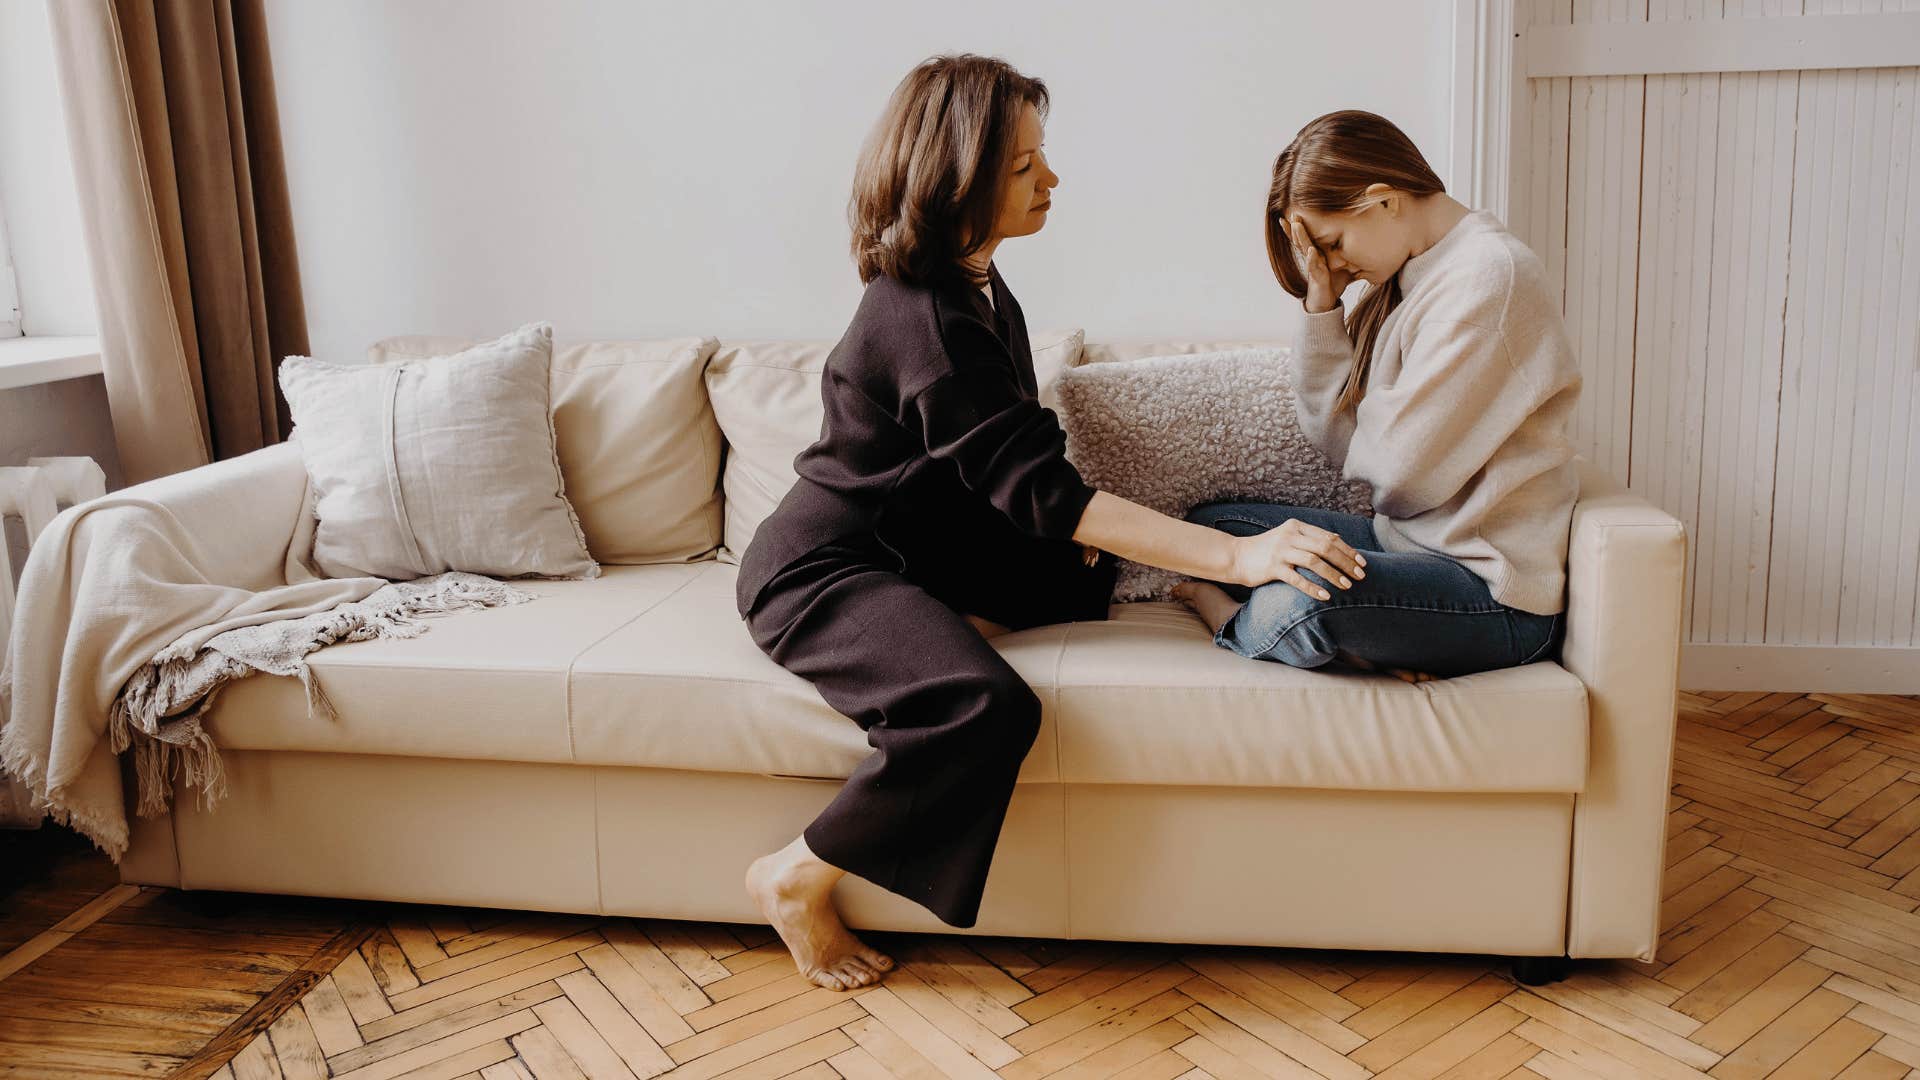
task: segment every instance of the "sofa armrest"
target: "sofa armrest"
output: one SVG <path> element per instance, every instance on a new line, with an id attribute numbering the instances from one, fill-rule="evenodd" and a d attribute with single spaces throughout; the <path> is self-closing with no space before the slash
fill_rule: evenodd
<path id="1" fill-rule="evenodd" d="M 307 518 L 307 477 L 298 446 L 280 445 L 104 494 L 61 512 L 34 540 L 19 586 L 15 628 L 0 667 L 0 760 L 30 786 L 56 820 L 73 826 L 118 860 L 128 845 L 125 802 L 110 724 L 114 702 L 128 678 L 186 630 L 230 613 L 253 594 L 287 584 L 290 564 L 297 567 Z M 301 567 L 299 581 L 313 577 Z"/>
<path id="2" fill-rule="evenodd" d="M 303 562 L 311 543 L 311 514 L 307 476 L 297 441 L 287 441 L 229 459 L 165 476 L 107 495 L 107 499 L 155 503 L 180 522 L 189 526 L 205 557 L 204 565 L 222 567 L 221 584 L 258 590 L 314 577 Z"/>
<path id="3" fill-rule="evenodd" d="M 1568 612 L 1561 664 L 1589 688 L 1589 776 L 1575 803 L 1568 927 L 1568 954 L 1573 957 L 1633 957 L 1652 961 L 1657 944 L 1667 814 L 1677 716 L 1677 679 L 1687 538 L 1682 522 L 1626 489 L 1601 467 L 1579 458 L 1581 491 L 1572 516 L 1568 568 Z"/>

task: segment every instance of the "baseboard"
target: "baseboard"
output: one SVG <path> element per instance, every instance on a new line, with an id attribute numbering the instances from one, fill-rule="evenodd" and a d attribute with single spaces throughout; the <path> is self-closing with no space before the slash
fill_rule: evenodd
<path id="1" fill-rule="evenodd" d="M 1732 644 L 1688 644 L 1681 648 L 1679 686 L 1685 690 L 1787 691 L 1898 694 L 1920 694 L 1920 647 L 1839 647 Z"/>

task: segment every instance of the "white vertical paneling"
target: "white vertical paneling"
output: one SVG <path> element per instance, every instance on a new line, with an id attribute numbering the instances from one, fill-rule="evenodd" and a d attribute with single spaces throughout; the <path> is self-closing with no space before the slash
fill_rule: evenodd
<path id="1" fill-rule="evenodd" d="M 1885 115 L 1877 88 L 1880 70 L 1838 72 L 1840 94 L 1835 107 L 1846 115 L 1843 139 L 1837 141 L 1833 183 L 1835 202 L 1821 278 L 1834 284 L 1823 305 L 1823 332 L 1815 345 L 1823 404 L 1818 413 L 1824 431 L 1815 432 L 1811 445 L 1815 454 L 1810 504 L 1803 509 L 1815 525 L 1809 531 L 1815 562 L 1808 569 L 1800 641 L 1840 645 L 1841 610 L 1860 586 L 1860 577 L 1845 557 L 1848 534 L 1855 531 L 1861 505 L 1849 502 L 1849 465 L 1864 448 L 1861 426 L 1863 300 L 1879 267 L 1869 267 L 1864 256 L 1873 241 L 1876 144 L 1883 144 Z M 1860 0 L 1820 5 L 1833 14 L 1861 10 Z"/>
<path id="2" fill-rule="evenodd" d="M 1884 522 L 1887 564 L 1880 571 L 1889 595 L 1884 624 L 1876 617 L 1876 633 L 1892 644 L 1903 643 L 1920 646 L 1920 558 L 1913 553 L 1920 548 L 1920 468 L 1920 432 L 1916 432 L 1916 417 L 1920 417 L 1920 315 L 1914 312 L 1914 297 L 1920 297 L 1920 67 L 1899 72 L 1904 91 L 1905 127 L 1901 137 L 1906 150 L 1901 166 L 1905 172 L 1905 231 L 1899 242 L 1898 276 L 1893 315 L 1898 321 L 1888 360 L 1895 382 L 1887 397 L 1892 412 L 1886 452 L 1891 465 L 1886 487 L 1900 497 L 1898 512 L 1890 508 Z"/>
<path id="3" fill-rule="evenodd" d="M 1515 154 L 1517 175 L 1512 186 L 1512 223 L 1516 233 L 1541 257 L 1551 288 L 1564 300 L 1566 283 L 1567 149 L 1570 106 L 1569 78 L 1527 80 L 1527 129 Z M 1520 26 L 1570 24 L 1573 0 L 1521 0 Z"/>
<path id="4" fill-rule="evenodd" d="M 1798 130 L 1804 145 L 1797 150 L 1793 166 L 1789 250 L 1789 290 L 1783 318 L 1783 374 L 1779 409 L 1780 439 L 1766 611 L 1766 637 L 1769 642 L 1792 642 L 1804 632 L 1805 584 L 1815 555 L 1812 550 L 1811 479 L 1813 468 L 1810 428 L 1818 427 L 1814 415 L 1821 405 L 1818 356 L 1821 304 L 1831 285 L 1812 276 L 1826 260 L 1814 247 L 1830 237 L 1830 206 L 1837 72 L 1805 72 L 1801 80 Z"/>
<path id="5" fill-rule="evenodd" d="M 1695 602 L 1708 616 L 1693 623 L 1694 642 L 1765 642 L 1766 580 L 1772 535 L 1782 356 L 1782 310 L 1788 288 L 1788 240 L 1799 74 L 1769 72 L 1722 75 L 1722 129 L 1734 128 L 1741 136 L 1721 164 L 1734 181 L 1713 263 L 1716 305 L 1707 421 L 1701 437 L 1710 454 L 1701 488 L 1699 576 L 1695 577 Z M 1802 12 L 1798 1 L 1744 0 L 1737 13 L 1769 16 Z"/>
<path id="6" fill-rule="evenodd" d="M 1705 407 L 1710 275 L 1701 272 L 1712 249 L 1717 156 L 1719 75 L 1657 75 L 1646 79 L 1636 315 L 1633 344 L 1632 422 L 1629 474 L 1640 493 L 1681 519 L 1691 535 L 1696 535 L 1703 446 L 1701 417 Z M 1647 17 L 1655 22 L 1719 15 L 1720 0 L 1652 0 Z M 1683 626 L 1690 626 L 1695 589 L 1683 596 Z M 1688 576 L 1697 583 L 1698 545 L 1690 546 Z"/>
<path id="7" fill-rule="evenodd" d="M 1573 420 L 1573 439 L 1584 454 L 1633 484 L 1629 469 L 1632 379 L 1632 341 L 1639 218 L 1640 149 L 1644 76 L 1572 78 L 1569 138 L 1566 315 L 1583 375 L 1583 392 Z M 1644 20 L 1646 0 L 1575 0 L 1574 23 Z"/>
<path id="8" fill-rule="evenodd" d="M 1871 87 L 1873 114 L 1864 220 L 1848 256 L 1860 265 L 1858 346 L 1836 358 L 1858 373 L 1853 393 L 1853 446 L 1846 462 L 1846 531 L 1841 548 L 1843 572 L 1836 637 L 1841 644 L 1903 644 L 1915 638 L 1910 589 L 1919 541 L 1912 531 L 1901 532 L 1903 504 L 1915 503 L 1920 471 L 1913 468 L 1912 414 L 1906 407 L 1914 392 L 1916 360 L 1913 335 L 1915 290 L 1907 271 L 1911 251 L 1920 241 L 1920 209 L 1915 208 L 1913 153 L 1916 140 L 1915 85 L 1920 69 L 1904 68 L 1861 73 L 1863 88 Z"/>
<path id="9" fill-rule="evenodd" d="M 1689 633 L 1690 642 L 1765 642 L 1764 610 L 1771 532 L 1781 355 L 1781 309 L 1786 287 L 1786 249 L 1798 74 L 1772 72 L 1720 75 L 1719 178 L 1711 204 L 1702 209 L 1714 218 L 1714 249 L 1702 268 L 1711 281 L 1706 396 L 1701 426 L 1703 453 L 1694 536 L 1693 618 Z M 1800 13 L 1799 0 L 1736 0 L 1727 15 L 1765 17 Z"/>
<path id="10" fill-rule="evenodd" d="M 1905 252 L 1920 241 L 1920 214 L 1910 180 L 1916 119 L 1913 106 L 1914 68 L 1808 73 L 1802 76 L 1801 144 L 1792 173 L 1796 197 L 1785 327 L 1780 447 L 1773 546 L 1767 593 L 1767 641 L 1785 644 L 1915 644 L 1914 605 L 1901 591 L 1920 549 L 1905 516 L 1915 493 L 1910 405 L 1917 361 L 1911 344 L 1915 294 L 1888 289 L 1889 282 L 1905 280 Z M 1835 14 L 1860 8 L 1828 1 L 1809 9 Z"/>
<path id="11" fill-rule="evenodd" d="M 1896 311 L 1897 326 L 1889 361 L 1896 380 L 1889 396 L 1893 434 L 1887 449 L 1891 466 L 1886 488 L 1902 496 L 1899 512 L 1889 514 L 1886 521 L 1891 572 L 1882 575 L 1888 589 L 1887 640 L 1893 643 L 1920 646 L 1920 554 L 1920 476 L 1920 433 L 1914 430 L 1920 411 L 1920 312 L 1914 311 L 1914 297 L 1920 297 L 1920 67 L 1899 69 L 1904 114 L 1895 117 L 1905 146 L 1905 195 L 1895 194 L 1905 211 L 1904 231 L 1901 236 Z M 1899 10 L 1920 11 L 1920 0 L 1900 0 Z"/>
<path id="12" fill-rule="evenodd" d="M 1531 79 L 1520 89 L 1513 222 L 1562 288 L 1567 322 L 1587 382 L 1573 432 L 1580 451 L 1686 522 L 1691 537 L 1686 622 L 1689 643 L 1879 647 L 1920 646 L 1920 232 L 1920 67 Z M 1616 21 L 1745 18 L 1920 10 L 1920 0 L 1571 0 L 1523 0 L 1515 23 L 1524 38 L 1530 27 Z"/>

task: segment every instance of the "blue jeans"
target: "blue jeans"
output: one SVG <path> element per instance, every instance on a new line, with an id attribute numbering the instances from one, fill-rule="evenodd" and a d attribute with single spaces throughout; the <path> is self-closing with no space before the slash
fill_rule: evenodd
<path id="1" fill-rule="evenodd" d="M 1365 575 L 1346 590 L 1301 567 L 1300 576 L 1332 594 L 1325 602 L 1283 581 L 1251 588 L 1223 585 L 1243 606 L 1215 635 L 1215 643 L 1247 657 L 1279 661 L 1302 669 L 1324 666 L 1342 651 L 1381 667 L 1412 670 L 1446 678 L 1551 659 L 1564 635 L 1564 614 L 1537 615 L 1496 602 L 1484 580 L 1453 559 L 1430 553 L 1396 553 L 1381 550 L 1370 518 L 1321 509 L 1265 503 L 1221 502 L 1196 507 L 1186 519 L 1239 536 L 1258 535 L 1294 518 L 1337 534 L 1366 558 Z"/>

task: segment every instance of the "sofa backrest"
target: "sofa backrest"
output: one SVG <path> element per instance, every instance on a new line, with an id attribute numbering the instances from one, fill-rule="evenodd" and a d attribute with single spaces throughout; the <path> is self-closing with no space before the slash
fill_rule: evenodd
<path id="1" fill-rule="evenodd" d="M 706 388 L 728 447 L 721 481 L 724 498 L 724 541 L 718 558 L 735 563 L 757 529 L 797 479 L 792 464 L 797 455 L 820 436 L 824 412 L 820 388 L 821 375 L 831 342 L 750 341 L 723 343 L 706 368 Z M 1080 362 L 1084 335 L 1078 330 L 1031 333 L 1036 374 L 1045 401 L 1060 373 Z"/>
<path id="2" fill-rule="evenodd" d="M 784 340 L 733 341 L 689 337 L 675 339 L 577 343 L 556 345 L 552 380 L 554 420 L 565 488 L 596 560 L 611 564 L 682 562 L 715 555 L 732 563 L 794 482 L 793 459 L 819 437 L 823 414 L 819 380 L 832 342 Z M 1142 341 L 1088 345 L 1081 330 L 1033 332 L 1035 371 L 1044 402 L 1058 409 L 1053 385 L 1062 372 L 1079 364 L 1217 351 L 1273 342 Z M 465 338 L 414 335 L 383 338 L 367 351 L 372 362 L 447 355 L 476 343 Z"/>
<path id="3" fill-rule="evenodd" d="M 690 337 L 670 340 L 579 343 L 555 347 L 552 369 L 553 415 L 565 492 L 580 519 L 591 554 L 600 562 L 612 564 L 683 562 L 707 557 L 721 542 L 722 506 L 717 485 L 723 452 L 721 435 L 701 377 L 718 344 L 715 339 Z M 449 337 L 403 336 L 376 341 L 367 354 L 373 362 L 448 355 L 474 342 Z"/>

